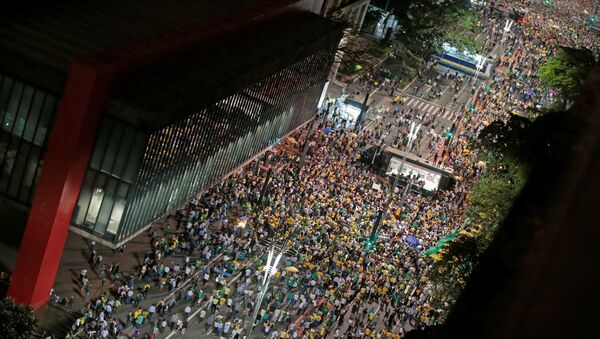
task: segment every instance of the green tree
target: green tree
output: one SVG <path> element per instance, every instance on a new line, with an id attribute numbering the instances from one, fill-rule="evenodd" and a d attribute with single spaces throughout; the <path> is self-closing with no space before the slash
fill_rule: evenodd
<path id="1" fill-rule="evenodd" d="M 491 168 L 499 168 L 499 173 L 488 168 L 475 184 L 469 199 L 469 206 L 466 217 L 466 227 L 477 226 L 480 232 L 472 236 L 461 234 L 445 246 L 441 260 L 434 262 L 428 278 L 434 283 L 433 296 L 433 302 L 435 306 L 440 308 L 447 312 L 448 308 L 441 306 L 445 303 L 453 304 L 464 288 L 473 270 L 477 266 L 480 256 L 492 240 L 498 226 L 507 214 L 522 187 L 523 182 L 513 179 L 509 180 L 510 174 L 506 173 L 505 165 L 496 165 Z"/>
<path id="2" fill-rule="evenodd" d="M 538 76 L 542 82 L 546 87 L 559 90 L 562 100 L 565 109 L 582 90 L 584 80 L 589 72 L 596 62 L 592 51 L 585 49 L 578 49 L 565 47 L 561 47 L 554 56 L 548 59 L 538 70 Z"/>
<path id="3" fill-rule="evenodd" d="M 463 9 L 460 9 L 455 12 L 449 12 L 447 15 L 447 28 L 444 37 L 444 41 L 450 44 L 460 50 L 468 50 L 471 52 L 480 52 L 483 47 L 482 43 L 475 39 L 478 29 L 478 24 L 480 17 L 478 13 Z"/>
<path id="4" fill-rule="evenodd" d="M 532 148 L 532 143 L 530 139 L 530 132 L 533 127 L 530 119 L 514 115 L 506 122 L 498 120 L 493 122 L 480 132 L 476 146 L 486 157 L 479 160 L 489 162 L 488 166 L 498 166 L 490 169 L 497 174 L 501 173 L 500 168 L 510 167 L 520 179 L 524 180 L 527 174 L 518 168 L 521 167 L 528 169 L 531 162 L 535 159 L 536 155 Z M 496 160 L 491 162 L 489 160 Z"/>
<path id="5" fill-rule="evenodd" d="M 461 0 L 390 0 L 390 4 L 401 28 L 397 38 L 414 53 L 423 57 L 427 57 L 441 52 L 441 47 L 444 42 L 455 43 L 459 44 L 458 48 L 467 47 L 477 49 L 478 44 L 473 37 L 469 38 L 468 31 L 473 29 L 473 23 L 467 1 Z"/>
<path id="6" fill-rule="evenodd" d="M 0 300 L 0 338 L 6 339 L 29 338 L 35 330 L 36 328 L 37 319 L 33 313 L 31 307 L 15 304 L 13 300 L 8 298 Z"/>
<path id="7" fill-rule="evenodd" d="M 550 156 L 555 152 L 561 154 L 565 152 L 563 142 L 565 136 L 557 134 L 558 126 L 568 126 L 569 118 L 562 112 L 552 112 L 540 116 L 533 121 L 514 115 L 507 122 L 495 121 L 481 131 L 475 145 L 478 152 L 482 173 L 474 184 L 468 199 L 469 205 L 465 218 L 465 228 L 476 227 L 480 232 L 473 232 L 469 235 L 461 234 L 446 245 L 441 259 L 433 264 L 429 277 L 434 284 L 432 301 L 438 308 L 446 302 L 452 304 L 460 294 L 473 269 L 477 266 L 480 256 L 492 241 L 497 229 L 511 209 L 512 204 L 525 184 L 531 169 L 541 158 Z M 445 311 L 449 310 L 445 307 L 441 307 Z"/>
<path id="8" fill-rule="evenodd" d="M 365 15 L 365 16 L 362 27 L 362 31 L 367 33 L 372 34 L 374 33 L 377 26 L 377 24 L 383 15 L 383 10 L 379 9 L 375 7 L 369 6 Z"/>

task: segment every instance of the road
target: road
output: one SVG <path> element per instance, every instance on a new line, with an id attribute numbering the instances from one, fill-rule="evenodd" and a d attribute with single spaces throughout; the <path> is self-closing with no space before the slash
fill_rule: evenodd
<path id="1" fill-rule="evenodd" d="M 374 132 L 379 125 L 383 131 L 389 122 L 393 125 L 381 135 L 386 145 L 393 145 L 402 129 L 395 123 L 398 118 L 423 124 L 422 139 L 412 151 L 426 159 L 436 150 L 435 143 L 431 142 L 434 147 L 429 147 L 429 143 L 454 123 L 473 96 L 476 87 L 484 85 L 461 75 L 448 76 L 449 69 L 438 65 L 431 65 L 422 75 L 415 79 L 399 93 L 392 93 L 384 86 L 371 94 L 371 105 L 375 111 L 379 111 L 376 118 L 364 128 Z M 212 313 L 208 311 L 204 320 L 199 317 L 200 312 L 209 308 L 205 303 L 198 305 L 188 302 L 184 298 L 178 302 L 170 313 L 166 315 L 167 321 L 174 312 L 183 317 L 185 306 L 192 306 L 188 319 L 188 328 L 185 334 L 167 329 L 157 334 L 156 338 L 175 338 L 180 337 L 215 338 L 215 329 L 210 321 Z M 231 289 L 231 294 L 236 294 L 239 286 L 241 291 L 256 291 L 258 285 L 253 273 L 247 278 L 242 270 L 238 270 L 225 282 Z M 358 315 L 364 309 L 372 309 L 380 317 L 375 329 L 392 328 L 396 331 L 412 329 L 409 323 L 401 320 L 389 325 L 384 323 L 385 307 L 379 304 L 363 303 L 359 309 Z M 153 297 L 141 303 L 144 309 L 168 293 L 157 291 L 153 288 Z M 282 319 L 288 317 L 294 324 L 300 324 L 306 313 L 294 314 L 283 313 Z M 342 335 L 348 328 L 349 311 L 338 321 Z M 275 278 L 269 290 L 284 290 L 285 280 Z M 243 305 L 254 301 L 255 297 L 244 292 L 239 295 Z M 215 288 L 215 282 L 211 281 L 205 286 L 201 286 L 205 295 L 210 295 Z M 220 266 L 224 264 L 223 256 L 216 256 L 207 266 Z M 119 311 L 117 317 L 123 319 L 127 312 L 134 310 L 129 304 Z M 348 88 L 353 94 L 365 85 L 359 81 Z M 224 305 L 218 307 L 217 314 L 226 315 L 231 309 Z M 283 302 L 277 308 L 285 311 L 296 309 Z M 191 279 L 181 290 L 184 296 L 193 284 Z M 503 47 L 496 46 L 488 55 L 503 53 Z M 151 324 L 143 324 L 142 333 L 149 333 L 152 329 Z M 259 333 L 263 326 L 257 326 L 251 337 L 262 337 Z M 124 332 L 129 336 L 133 336 L 134 328 L 130 326 Z M 285 322 L 276 322 L 274 329 L 283 329 Z M 316 296 L 313 303 L 322 302 L 322 297 Z M 398 95 L 402 98 L 401 103 L 393 103 Z M 355 100 L 360 101 L 361 94 L 353 95 Z M 168 301 L 174 296 L 170 295 L 163 298 Z M 345 307 L 352 308 L 353 300 Z M 246 319 L 246 316 L 229 317 Z M 486 39 L 486 35 L 480 35 L 480 39 Z M 327 337 L 333 337 L 333 333 L 329 333 Z M 307 296 L 308 302 L 311 303 L 311 298 Z"/>
<path id="2" fill-rule="evenodd" d="M 424 162 L 433 163 L 433 155 L 437 153 L 444 133 L 449 131 L 453 123 L 457 122 L 474 97 L 477 88 L 485 88 L 487 82 L 492 80 L 483 81 L 441 65 L 433 64 L 425 70 L 421 76 L 414 79 L 402 92 L 391 95 L 390 91 L 385 88 L 377 90 L 370 98 L 369 103 L 375 114 L 372 120 L 366 122 L 364 128 L 374 133 L 381 129 L 379 140 L 387 146 L 398 144 L 398 136 L 406 135 L 411 121 L 421 125 L 420 135 L 411 152 L 422 158 Z M 492 38 L 492 33 L 482 33 L 476 38 L 486 46 L 488 60 L 493 56 L 501 55 L 507 46 L 499 43 L 493 44 L 489 42 L 493 39 L 499 40 L 498 34 Z M 365 99 L 363 95 L 352 95 L 353 99 L 361 102 Z M 399 102 L 393 102 L 399 95 L 403 99 Z M 365 87 L 359 81 L 354 87 Z"/>

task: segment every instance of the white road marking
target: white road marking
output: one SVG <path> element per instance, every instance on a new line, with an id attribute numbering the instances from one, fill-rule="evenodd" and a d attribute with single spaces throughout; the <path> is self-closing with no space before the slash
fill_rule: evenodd
<path id="1" fill-rule="evenodd" d="M 456 80 L 456 78 L 454 78 L 448 86 L 441 92 L 440 97 L 441 98 L 448 89 L 448 88 L 452 88 L 451 87 Z"/>
<path id="2" fill-rule="evenodd" d="M 463 80 L 465 81 L 465 84 L 461 90 L 457 93 L 457 97 L 460 98 L 460 95 L 469 84 L 471 82 L 467 80 Z"/>

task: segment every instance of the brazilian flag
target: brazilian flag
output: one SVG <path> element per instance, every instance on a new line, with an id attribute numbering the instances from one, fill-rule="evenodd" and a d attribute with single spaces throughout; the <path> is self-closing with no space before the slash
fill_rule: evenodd
<path id="1" fill-rule="evenodd" d="M 436 246 L 429 248 L 429 249 L 422 252 L 423 255 L 429 255 L 433 257 L 434 255 L 437 256 L 433 258 L 439 258 L 439 256 L 438 255 L 445 245 L 457 237 L 460 231 L 456 231 L 454 232 L 448 236 L 440 239 L 436 245 Z"/>

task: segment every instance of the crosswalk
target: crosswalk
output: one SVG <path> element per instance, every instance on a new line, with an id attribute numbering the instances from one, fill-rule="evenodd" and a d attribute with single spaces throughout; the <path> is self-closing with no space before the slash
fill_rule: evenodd
<path id="1" fill-rule="evenodd" d="M 415 97 L 410 96 L 406 97 L 403 105 L 404 107 L 416 109 L 423 118 L 424 119 L 435 117 L 441 114 L 441 117 L 445 119 L 450 119 L 453 113 L 449 109 L 444 110 L 444 107 Z"/>

